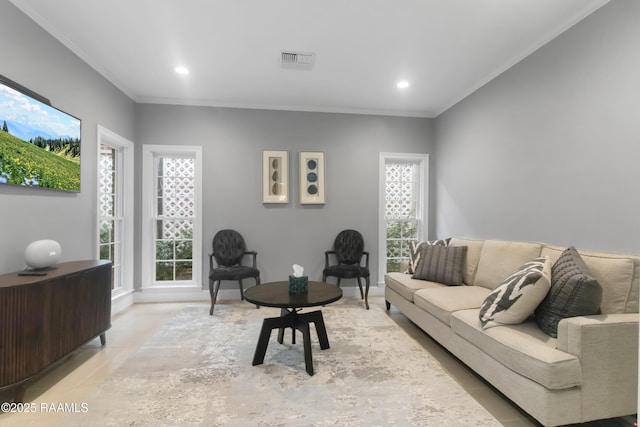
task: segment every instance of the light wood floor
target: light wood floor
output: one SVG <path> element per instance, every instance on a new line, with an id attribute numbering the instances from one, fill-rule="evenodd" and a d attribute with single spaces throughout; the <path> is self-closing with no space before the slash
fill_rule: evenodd
<path id="1" fill-rule="evenodd" d="M 34 403 L 38 411 L 30 414 L 0 414 L 0 426 L 38 427 L 43 426 L 55 426 L 58 420 L 67 415 L 61 412 L 47 412 L 40 410 L 43 404 L 75 403 L 80 407 L 84 398 L 92 393 L 104 379 L 108 377 L 134 353 L 165 323 L 186 306 L 195 303 L 164 303 L 160 304 L 137 304 L 112 318 L 112 327 L 107 333 L 107 346 L 102 348 L 98 339 L 86 344 L 54 369 L 33 382 L 27 387 L 24 402 Z M 539 426 L 539 425 L 430 338 L 396 309 L 392 307 L 389 314 L 394 321 L 439 361 L 446 371 L 471 395 L 505 426 Z M 580 425 L 586 427 L 609 427 L 632 426 L 636 417 L 628 417 Z M 385 300 L 381 297 L 371 297 L 369 303 L 383 306 Z M 0 393 L 0 401 L 4 402 L 12 398 L 11 393 Z"/>

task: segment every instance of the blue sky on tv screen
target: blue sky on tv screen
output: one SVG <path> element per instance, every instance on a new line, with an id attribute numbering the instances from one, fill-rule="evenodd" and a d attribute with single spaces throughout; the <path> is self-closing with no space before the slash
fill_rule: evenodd
<path id="1" fill-rule="evenodd" d="M 9 134 L 28 141 L 38 135 L 46 139 L 65 138 L 80 139 L 80 120 L 21 93 L 5 85 L 0 82 L 0 130 L 6 121 Z"/>

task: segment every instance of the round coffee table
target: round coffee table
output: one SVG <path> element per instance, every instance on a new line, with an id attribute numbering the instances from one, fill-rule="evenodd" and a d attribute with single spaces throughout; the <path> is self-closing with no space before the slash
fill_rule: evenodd
<path id="1" fill-rule="evenodd" d="M 304 294 L 290 294 L 288 280 L 263 284 L 247 289 L 244 294 L 246 301 L 261 306 L 281 308 L 281 316 L 277 317 L 264 319 L 253 360 L 252 365 L 258 365 L 263 363 L 272 329 L 279 329 L 278 342 L 283 344 L 284 332 L 285 328 L 293 328 L 293 344 L 295 344 L 295 330 L 301 330 L 303 337 L 305 364 L 306 370 L 309 375 L 314 375 L 312 358 L 309 323 L 314 323 L 321 349 L 329 349 L 329 343 L 321 310 L 305 313 L 299 313 L 304 308 L 322 306 L 339 300 L 342 296 L 342 290 L 337 286 L 322 282 L 308 281 L 308 292 Z"/>

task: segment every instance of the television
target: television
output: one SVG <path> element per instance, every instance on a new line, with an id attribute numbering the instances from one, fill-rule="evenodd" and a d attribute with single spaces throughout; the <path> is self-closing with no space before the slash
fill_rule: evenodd
<path id="1" fill-rule="evenodd" d="M 81 120 L 52 106 L 47 99 L 0 75 L 0 184 L 51 189 L 72 192 L 80 192 L 80 172 Z"/>

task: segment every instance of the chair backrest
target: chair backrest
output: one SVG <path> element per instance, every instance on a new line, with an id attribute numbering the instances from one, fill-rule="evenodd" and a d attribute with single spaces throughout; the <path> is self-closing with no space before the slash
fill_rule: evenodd
<path id="1" fill-rule="evenodd" d="M 244 253 L 246 250 L 246 246 L 243 238 L 236 230 L 226 229 L 217 232 L 213 239 L 212 246 L 212 251 L 215 259 L 219 266 L 227 267 L 240 264 Z"/>
<path id="2" fill-rule="evenodd" d="M 360 262 L 364 249 L 364 241 L 361 233 L 355 230 L 348 229 L 340 232 L 337 236 L 334 242 L 334 248 L 338 262 L 345 264 L 352 265 Z"/>

